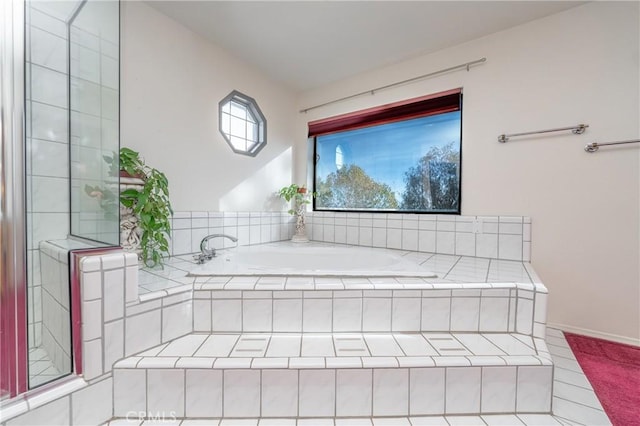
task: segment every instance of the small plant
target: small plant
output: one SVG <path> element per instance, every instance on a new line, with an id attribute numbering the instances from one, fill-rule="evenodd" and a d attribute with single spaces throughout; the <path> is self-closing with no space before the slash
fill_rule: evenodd
<path id="1" fill-rule="evenodd" d="M 303 211 L 305 205 L 310 204 L 311 202 L 309 195 L 311 195 L 311 197 L 315 197 L 315 193 L 308 193 L 307 188 L 303 186 L 299 186 L 296 184 L 292 184 L 288 186 L 281 188 L 278 193 L 280 197 L 284 198 L 288 202 L 294 199 L 294 204 L 291 209 L 288 210 L 288 213 L 292 215 L 299 215 L 301 211 Z"/>
<path id="2" fill-rule="evenodd" d="M 142 262 L 147 266 L 152 267 L 161 264 L 164 256 L 169 254 L 170 218 L 173 213 L 169 198 L 168 181 L 164 173 L 146 165 L 139 153 L 128 148 L 120 148 L 120 170 L 124 171 L 133 177 L 138 177 L 144 181 L 144 185 L 141 191 L 134 189 L 128 189 L 120 192 L 120 203 L 124 206 L 133 210 L 134 215 L 138 217 L 142 233 L 140 242 Z"/>

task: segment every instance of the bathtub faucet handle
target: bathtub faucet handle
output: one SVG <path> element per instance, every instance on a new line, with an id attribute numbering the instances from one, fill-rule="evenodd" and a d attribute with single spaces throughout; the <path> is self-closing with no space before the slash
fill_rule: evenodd
<path id="1" fill-rule="evenodd" d="M 208 248 L 208 240 L 215 238 L 226 238 L 234 242 L 239 240 L 235 237 L 230 235 L 224 234 L 212 234 L 203 238 L 200 244 L 201 253 L 193 257 L 200 263 L 203 263 L 208 260 L 209 260 L 216 256 L 216 252 L 215 248 Z"/>

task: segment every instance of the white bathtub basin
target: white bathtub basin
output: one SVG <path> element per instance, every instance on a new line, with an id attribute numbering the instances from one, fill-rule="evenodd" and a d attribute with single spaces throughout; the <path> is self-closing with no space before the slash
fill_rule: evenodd
<path id="1" fill-rule="evenodd" d="M 307 244 L 295 244 L 286 242 L 282 243 L 238 247 L 231 249 L 219 250 L 217 257 L 193 269 L 188 275 L 193 276 L 215 276 L 240 275 L 279 276 L 283 275 L 312 276 L 386 277 L 393 276 L 434 278 L 438 276 L 416 263 L 388 250 L 353 246 L 335 247 L 311 243 Z"/>

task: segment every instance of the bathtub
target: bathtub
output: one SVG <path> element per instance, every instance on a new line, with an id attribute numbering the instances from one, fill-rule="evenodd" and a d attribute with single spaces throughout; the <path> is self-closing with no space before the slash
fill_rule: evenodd
<path id="1" fill-rule="evenodd" d="M 299 244 L 283 242 L 270 244 L 238 247 L 230 249 L 218 250 L 217 256 L 204 264 L 195 266 L 190 272 L 188 276 L 227 276 L 231 275 L 252 276 L 319 276 L 364 277 L 413 277 L 434 278 L 438 276 L 416 263 L 389 250 L 354 246 L 329 246 L 315 243 Z"/>

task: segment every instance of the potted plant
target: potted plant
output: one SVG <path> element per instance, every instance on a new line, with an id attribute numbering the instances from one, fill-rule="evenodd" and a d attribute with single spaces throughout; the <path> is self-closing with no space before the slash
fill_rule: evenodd
<path id="1" fill-rule="evenodd" d="M 144 161 L 137 152 L 128 148 L 121 148 L 119 156 L 121 177 L 126 176 L 141 179 L 140 187 L 120 190 L 120 202 L 126 212 L 121 212 L 121 238 L 135 243 L 139 237 L 140 257 L 146 266 L 152 267 L 162 264 L 163 257 L 169 254 L 170 218 L 173 213 L 169 198 L 168 181 L 164 173 L 146 165 Z M 122 234 L 128 233 L 128 239 Z M 130 217 L 126 217 L 126 213 L 130 213 Z"/>
<path id="2" fill-rule="evenodd" d="M 295 184 L 291 184 L 291 185 L 281 188 L 278 193 L 280 197 L 284 198 L 288 202 L 293 201 L 292 208 L 288 210 L 288 213 L 296 216 L 296 231 L 292 239 L 293 242 L 309 242 L 307 235 L 306 237 L 305 222 L 305 215 L 306 205 L 311 203 L 311 198 L 317 195 L 313 192 L 308 192 L 306 187 Z"/>

